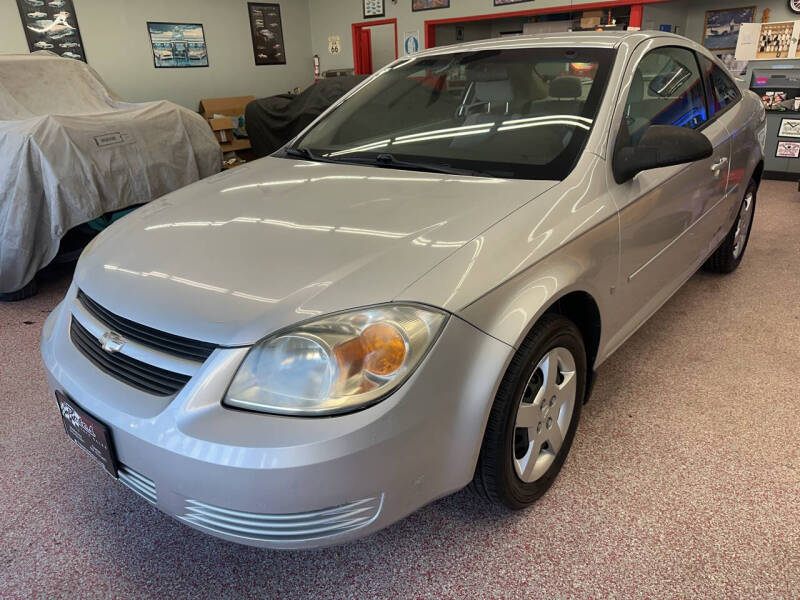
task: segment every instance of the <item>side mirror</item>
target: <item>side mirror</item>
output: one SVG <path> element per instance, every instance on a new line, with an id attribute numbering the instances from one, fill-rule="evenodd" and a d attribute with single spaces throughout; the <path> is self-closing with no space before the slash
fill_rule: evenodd
<path id="1" fill-rule="evenodd" d="M 612 164 L 615 181 L 620 184 L 632 179 L 637 173 L 650 169 L 687 163 L 710 157 L 713 153 L 713 148 L 706 135 L 688 128 L 665 125 L 652 125 L 647 128 L 636 146 L 625 146 L 616 149 Z"/>

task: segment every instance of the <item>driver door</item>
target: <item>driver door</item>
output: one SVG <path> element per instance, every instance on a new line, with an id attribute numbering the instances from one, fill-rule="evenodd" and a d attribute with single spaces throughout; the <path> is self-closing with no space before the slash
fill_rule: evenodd
<path id="1" fill-rule="evenodd" d="M 621 91 L 625 101 L 618 105 L 613 122 L 609 160 L 609 189 L 620 213 L 620 266 L 618 300 L 622 324 L 616 341 L 619 345 L 671 296 L 703 263 L 711 235 L 708 215 L 723 198 L 726 190 L 730 157 L 730 134 L 720 121 L 709 120 L 703 79 L 694 50 L 665 42 L 649 44 L 633 53 L 625 78 L 629 85 Z M 635 146 L 649 125 L 674 125 L 699 130 L 709 138 L 714 149 L 712 157 L 690 163 L 640 172 L 631 180 L 618 184 L 614 179 L 611 166 L 615 147 Z"/>

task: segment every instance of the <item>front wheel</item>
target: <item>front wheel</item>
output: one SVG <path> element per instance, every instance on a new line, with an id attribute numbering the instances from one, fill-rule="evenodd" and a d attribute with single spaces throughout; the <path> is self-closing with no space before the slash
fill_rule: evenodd
<path id="1" fill-rule="evenodd" d="M 577 427 L 587 380 L 587 359 L 580 332 L 571 321 L 559 315 L 547 314 L 535 325 L 512 360 L 498 390 L 489 418 L 472 485 L 472 489 L 485 498 L 513 509 L 525 508 L 542 496 L 554 481 L 569 451 Z"/>
<path id="2" fill-rule="evenodd" d="M 741 262 L 748 242 L 755 211 L 756 201 L 757 185 L 755 181 L 751 179 L 746 190 L 737 218 L 728 234 L 719 247 L 704 264 L 704 270 L 724 274 L 734 271 Z"/>

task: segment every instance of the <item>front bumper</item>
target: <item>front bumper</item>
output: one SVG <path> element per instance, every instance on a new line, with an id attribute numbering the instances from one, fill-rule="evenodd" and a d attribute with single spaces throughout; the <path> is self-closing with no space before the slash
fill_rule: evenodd
<path id="1" fill-rule="evenodd" d="M 276 548 L 307 548 L 341 543 L 381 529 L 437 498 L 464 487 L 472 478 L 489 410 L 497 384 L 513 349 L 456 317 L 450 318 L 434 348 L 409 380 L 385 401 L 361 411 L 337 417 L 303 418 L 252 413 L 223 407 L 220 400 L 248 348 L 218 348 L 177 396 L 165 398 L 142 393 L 99 370 L 75 348 L 68 333 L 76 292 L 75 285 L 46 321 L 42 339 L 42 353 L 51 389 L 60 390 L 110 428 L 117 457 L 122 466 L 120 480 L 166 513 L 198 529 L 237 543 Z"/>

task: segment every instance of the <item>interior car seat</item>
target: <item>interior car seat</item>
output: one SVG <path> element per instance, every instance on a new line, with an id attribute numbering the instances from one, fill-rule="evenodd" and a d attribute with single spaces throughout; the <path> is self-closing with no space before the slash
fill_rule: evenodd
<path id="1" fill-rule="evenodd" d="M 550 81 L 547 99 L 536 101 L 531 104 L 530 111 L 533 115 L 556 115 L 560 114 L 577 116 L 581 114 L 583 107 L 582 95 L 583 91 L 580 78 L 572 76 L 559 76 Z"/>

